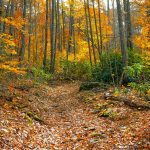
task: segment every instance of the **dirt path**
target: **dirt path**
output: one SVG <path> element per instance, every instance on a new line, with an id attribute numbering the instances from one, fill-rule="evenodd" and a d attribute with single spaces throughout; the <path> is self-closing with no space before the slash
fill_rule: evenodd
<path id="1" fill-rule="evenodd" d="M 39 85 L 26 91 L 22 91 L 19 89 L 14 89 L 17 95 L 18 95 L 17 99 L 24 101 L 28 101 L 28 107 L 21 111 L 18 109 L 9 108 L 9 106 L 0 107 L 0 149 L 26 150 L 30 149 L 39 150 L 104 150 L 133 149 L 141 149 L 141 150 L 150 148 L 150 144 L 149 140 L 150 136 L 149 120 L 150 112 L 146 111 L 139 111 L 128 108 L 122 104 L 118 104 L 114 107 L 117 111 L 128 114 L 127 118 L 120 120 L 114 120 L 107 118 L 97 117 L 97 115 L 93 114 L 93 108 L 88 105 L 80 101 L 83 93 L 79 93 L 79 83 L 67 83 L 69 84 L 61 83 L 52 83 L 48 86 L 44 85 Z M 27 115 L 23 112 L 30 111 L 36 112 L 39 114 L 46 124 L 41 124 L 35 121 L 31 124 Z M 95 95 L 100 99 L 97 101 L 103 102 L 98 95 Z"/>

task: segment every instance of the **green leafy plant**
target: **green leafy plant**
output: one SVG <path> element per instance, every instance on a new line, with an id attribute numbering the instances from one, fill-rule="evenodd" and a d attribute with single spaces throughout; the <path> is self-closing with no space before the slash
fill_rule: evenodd
<path id="1" fill-rule="evenodd" d="M 48 81 L 52 78 L 52 75 L 51 74 L 46 72 L 42 69 L 37 68 L 33 67 L 31 70 L 32 74 L 34 78 Z"/>
<path id="2" fill-rule="evenodd" d="M 72 61 L 62 60 L 61 63 L 62 71 L 61 73 L 64 79 L 82 80 L 90 80 L 91 78 L 91 68 L 90 63 L 86 61 L 80 62 L 76 61 Z"/>
<path id="3" fill-rule="evenodd" d="M 125 73 L 129 76 L 135 78 L 139 76 L 141 76 L 139 75 L 143 72 L 142 71 L 143 66 L 141 64 L 137 63 L 133 64 L 132 66 L 128 66 L 124 68 Z"/>
<path id="4" fill-rule="evenodd" d="M 92 70 L 92 76 L 94 81 L 107 82 L 105 83 L 115 82 L 117 83 L 119 79 L 120 78 L 123 71 L 123 66 L 122 62 L 121 55 L 120 53 L 113 53 L 107 54 L 109 53 L 103 53 L 102 57 L 101 55 L 101 60 L 99 64 L 95 65 Z"/>
<path id="5" fill-rule="evenodd" d="M 145 95 L 146 95 L 146 94 L 150 89 L 150 84 L 149 83 L 145 83 L 144 85 L 144 83 L 138 84 L 134 82 L 130 82 L 132 83 L 129 83 L 129 86 L 138 92 L 140 96 Z"/>

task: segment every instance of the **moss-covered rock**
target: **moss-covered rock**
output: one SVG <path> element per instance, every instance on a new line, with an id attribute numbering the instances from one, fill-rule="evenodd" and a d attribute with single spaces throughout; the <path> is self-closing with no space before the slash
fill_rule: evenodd
<path id="1" fill-rule="evenodd" d="M 26 115 L 34 120 L 39 122 L 42 123 L 43 121 L 39 116 L 32 112 L 28 111 L 27 113 L 26 111 Z"/>
<path id="2" fill-rule="evenodd" d="M 98 116 L 101 117 L 108 117 L 112 118 L 116 116 L 116 112 L 115 111 L 114 112 L 112 108 L 109 108 L 102 110 L 99 114 Z"/>
<path id="3" fill-rule="evenodd" d="M 85 83 L 81 83 L 79 91 L 90 90 L 94 89 L 95 88 L 108 89 L 108 85 L 103 83 L 97 82 L 83 82 Z"/>

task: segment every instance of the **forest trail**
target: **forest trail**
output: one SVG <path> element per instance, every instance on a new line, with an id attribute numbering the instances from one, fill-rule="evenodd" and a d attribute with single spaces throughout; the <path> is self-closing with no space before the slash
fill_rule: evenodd
<path id="1" fill-rule="evenodd" d="M 32 81 L 24 81 L 23 79 L 24 84 L 19 80 L 19 84 L 15 83 L 15 84 L 3 83 L 1 85 L 4 89 L 4 84 L 5 84 L 5 95 L 9 90 L 14 96 L 12 102 L 0 104 L 4 107 L 0 107 L 0 149 L 26 150 L 30 149 L 41 150 L 79 150 L 92 150 L 129 149 L 142 148 L 149 149 L 149 118 L 150 112 L 144 111 L 133 110 L 119 103 L 113 106 L 122 116 L 123 112 L 127 117 L 123 119 L 117 120 L 103 117 L 99 117 L 95 114 L 93 114 L 93 104 L 87 104 L 83 102 L 83 99 L 90 97 L 89 99 L 95 99 L 99 103 L 105 103 L 106 100 L 103 100 L 100 92 L 96 93 L 90 92 L 79 92 L 79 83 L 77 82 L 64 83 L 57 81 L 52 82 L 47 85 L 43 84 L 37 84 L 36 86 L 32 86 Z M 32 118 L 32 113 L 37 114 L 45 123 L 39 123 Z"/>

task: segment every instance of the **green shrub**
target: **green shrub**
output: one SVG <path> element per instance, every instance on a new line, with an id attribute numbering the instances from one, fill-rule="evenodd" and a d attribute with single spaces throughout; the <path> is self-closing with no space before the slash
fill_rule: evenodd
<path id="1" fill-rule="evenodd" d="M 129 60 L 128 63 L 129 66 L 125 68 L 123 68 L 122 57 L 120 53 L 114 53 L 116 52 L 109 53 L 109 54 L 105 52 L 102 54 L 100 63 L 93 67 L 92 72 L 92 74 L 93 80 L 98 81 L 100 81 L 108 83 L 112 82 L 115 83 L 119 83 L 123 72 L 124 70 L 127 75 L 125 79 L 127 83 L 130 82 L 137 80 L 137 79 L 140 80 L 142 71 L 143 71 L 142 60 L 141 56 L 135 51 L 133 50 L 134 51 L 129 50 L 128 53 Z"/>
<path id="2" fill-rule="evenodd" d="M 33 67 L 31 70 L 33 77 L 37 79 L 44 80 L 48 81 L 49 80 L 53 77 L 52 76 L 51 74 L 47 72 L 42 69 L 37 68 Z"/>
<path id="3" fill-rule="evenodd" d="M 121 55 L 117 53 L 113 53 L 107 54 L 108 53 L 103 53 L 103 55 L 101 57 L 101 62 L 95 66 L 94 66 L 92 70 L 92 74 L 93 80 L 98 81 L 102 81 L 107 83 L 114 82 L 118 82 L 118 81 L 121 76 L 123 70 L 123 66 L 122 62 Z"/>
<path id="4" fill-rule="evenodd" d="M 141 95 L 146 95 L 149 90 L 150 90 L 150 84 L 148 83 L 144 83 L 138 84 L 134 82 L 132 82 L 128 85 L 135 90 Z"/>
<path id="5" fill-rule="evenodd" d="M 128 59 L 129 57 L 128 61 L 128 65 L 131 66 L 136 63 L 137 65 L 137 63 L 141 64 L 142 62 L 142 58 L 140 54 L 135 50 L 129 50 L 128 53 Z"/>
<path id="6" fill-rule="evenodd" d="M 133 81 L 134 80 L 136 82 L 140 82 L 141 81 L 141 77 L 143 69 L 143 65 L 139 64 L 140 63 L 136 63 L 131 66 L 128 66 L 124 68 L 124 72 L 130 79 L 131 77 Z"/>
<path id="7" fill-rule="evenodd" d="M 91 68 L 90 63 L 86 61 L 80 62 L 76 61 L 72 61 L 62 60 L 61 62 L 62 72 L 61 74 L 63 75 L 64 79 L 82 80 L 90 80 L 91 78 Z"/>

